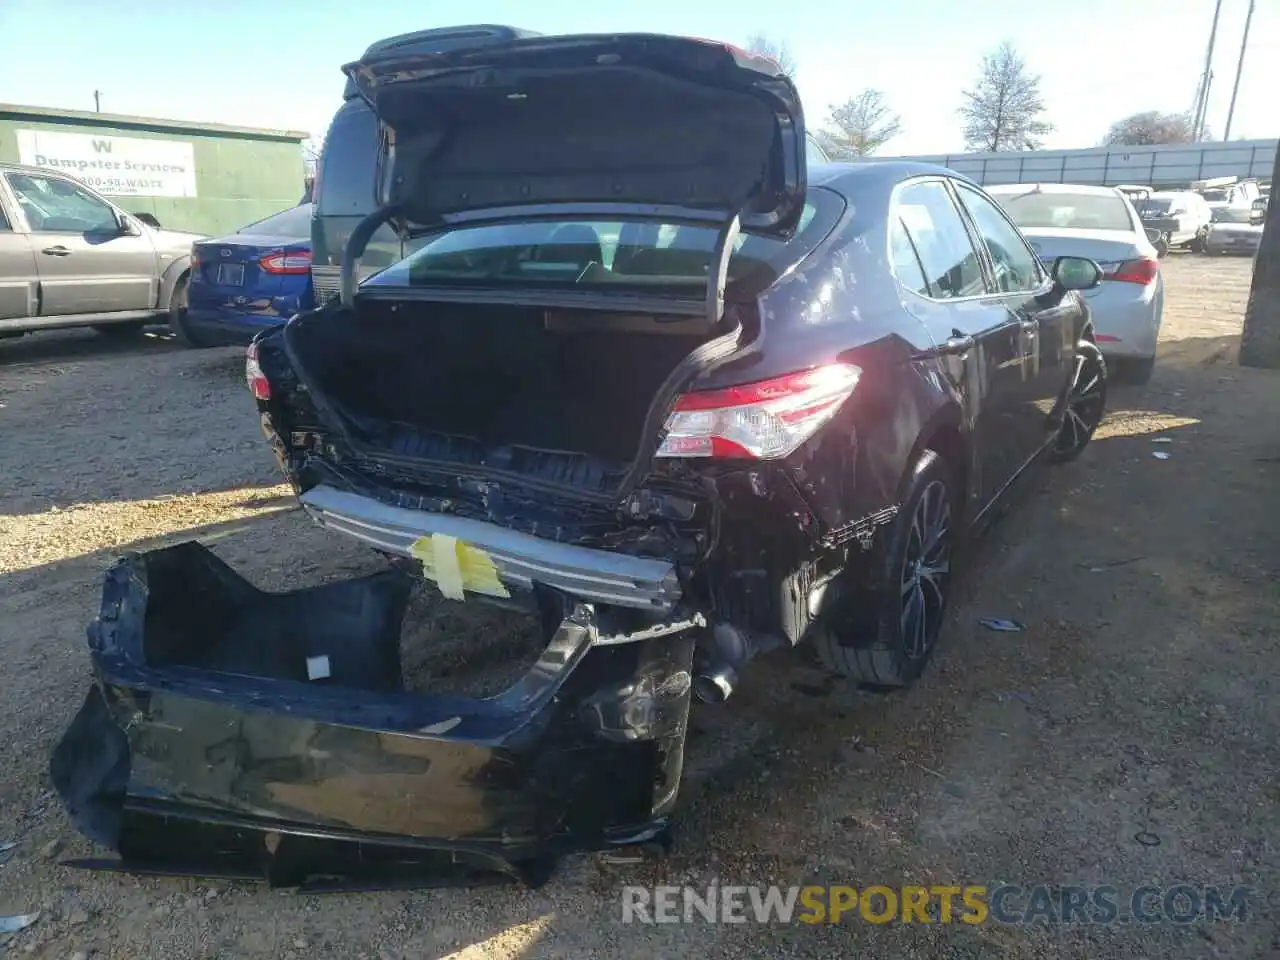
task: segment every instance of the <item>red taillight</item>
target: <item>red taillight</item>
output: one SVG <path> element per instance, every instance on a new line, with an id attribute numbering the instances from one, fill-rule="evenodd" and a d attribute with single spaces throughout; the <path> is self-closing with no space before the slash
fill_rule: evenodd
<path id="1" fill-rule="evenodd" d="M 1148 258 L 1140 258 L 1119 263 L 1109 271 L 1104 273 L 1104 278 L 1111 281 L 1128 282 L 1146 285 L 1155 281 L 1159 271 L 1159 260 Z"/>
<path id="2" fill-rule="evenodd" d="M 861 374 L 860 368 L 845 364 L 834 364 L 767 380 L 719 390 L 691 392 L 678 398 L 666 423 L 666 436 L 656 456 L 669 458 L 692 457 L 767 459 L 788 456 L 833 417 L 855 389 Z"/>
<path id="3" fill-rule="evenodd" d="M 305 274 L 309 272 L 311 267 L 311 255 L 309 251 L 291 251 L 271 254 L 263 257 L 259 260 L 260 267 L 269 274 Z"/>
<path id="4" fill-rule="evenodd" d="M 257 343 L 251 343 L 246 350 L 246 356 L 245 375 L 248 386 L 255 399 L 264 401 L 270 399 L 271 393 L 270 384 L 263 372 L 259 363 L 259 351 Z"/>

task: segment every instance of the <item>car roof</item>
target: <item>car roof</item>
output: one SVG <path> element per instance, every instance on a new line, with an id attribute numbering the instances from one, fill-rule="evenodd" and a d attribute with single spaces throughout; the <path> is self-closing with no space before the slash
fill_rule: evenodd
<path id="1" fill-rule="evenodd" d="M 9 172 L 17 172 L 27 174 L 52 175 L 72 179 L 76 179 L 74 175 L 59 170 L 7 161 L 0 161 L 0 169 Z"/>
<path id="2" fill-rule="evenodd" d="M 1035 192 L 1054 194 L 1088 195 L 1114 197 L 1118 194 L 1117 188 L 1105 186 L 1049 182 L 1039 183 L 1003 184 L 987 186 L 987 191 L 992 194 Z"/>
<path id="3" fill-rule="evenodd" d="M 933 164 L 907 160 L 868 160 L 852 162 L 837 162 L 809 165 L 807 173 L 809 185 L 830 187 L 845 193 L 877 188 L 886 189 L 903 180 L 920 176 L 944 176 L 977 186 L 971 179 L 951 169 Z"/>

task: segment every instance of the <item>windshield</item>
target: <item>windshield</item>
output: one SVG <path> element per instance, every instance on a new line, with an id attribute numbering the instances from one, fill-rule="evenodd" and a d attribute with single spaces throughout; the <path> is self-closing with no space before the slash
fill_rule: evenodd
<path id="1" fill-rule="evenodd" d="M 1006 196 L 999 193 L 996 197 L 1018 226 L 1023 229 L 1056 228 L 1132 231 L 1134 227 L 1124 200 L 1115 195 L 1055 192 L 1033 192 Z"/>
<path id="2" fill-rule="evenodd" d="M 366 281 L 377 286 L 493 285 L 583 286 L 620 285 L 701 289 L 705 286 L 717 233 L 713 228 L 642 221 L 565 220 L 502 224 L 462 228 L 433 237 L 401 261 Z M 729 281 L 737 281 L 758 273 L 773 275 L 807 253 L 830 230 L 841 210 L 836 195 L 814 190 L 806 203 L 796 236 L 788 242 L 740 234 L 729 264 Z M 827 198 L 815 203 L 815 193 Z"/>
<path id="3" fill-rule="evenodd" d="M 313 204 L 305 203 L 252 223 L 236 231 L 241 234 L 256 234 L 304 239 L 309 238 Z"/>

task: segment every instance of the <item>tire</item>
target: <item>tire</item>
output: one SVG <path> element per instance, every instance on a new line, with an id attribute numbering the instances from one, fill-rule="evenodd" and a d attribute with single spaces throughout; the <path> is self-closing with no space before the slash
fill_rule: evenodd
<path id="1" fill-rule="evenodd" d="M 1206 251 L 1206 244 L 1205 240 L 1202 236 L 1198 235 L 1188 244 L 1189 248 L 1192 253 L 1201 253 Z"/>
<path id="2" fill-rule="evenodd" d="M 177 340 L 188 348 L 201 349 L 209 346 L 195 333 L 191 329 L 186 320 L 188 276 L 184 275 L 177 282 L 171 295 L 169 310 L 169 325 Z"/>
<path id="3" fill-rule="evenodd" d="M 1107 366 L 1100 350 L 1092 342 L 1082 341 L 1076 348 L 1076 363 L 1069 391 L 1063 423 L 1050 454 L 1050 460 L 1055 463 L 1064 463 L 1077 459 L 1088 445 L 1105 412 L 1107 387 Z"/>
<path id="4" fill-rule="evenodd" d="M 129 321 L 119 323 L 95 325 L 91 328 L 99 334 L 111 338 L 123 338 L 139 334 L 147 326 L 147 321 Z"/>
<path id="5" fill-rule="evenodd" d="M 925 450 L 912 466 L 899 510 L 883 547 L 878 589 L 865 588 L 848 598 L 850 615 L 831 614 L 836 620 L 821 625 L 814 638 L 818 656 L 826 670 L 869 687 L 882 689 L 906 687 L 919 677 L 935 647 L 948 606 L 959 521 L 958 496 L 947 462 L 936 451 Z M 910 616 L 913 612 L 925 614 L 922 627 Z M 931 533 L 940 533 L 941 539 L 929 544 Z M 932 568 L 932 576 L 920 572 Z"/>
<path id="6" fill-rule="evenodd" d="M 1144 385 L 1148 383 L 1152 376 L 1155 364 L 1155 357 L 1143 359 L 1135 359 L 1113 360 L 1110 366 L 1113 371 L 1111 378 L 1114 382 L 1131 385 Z"/>
<path id="7" fill-rule="evenodd" d="M 1168 255 L 1170 248 L 1169 239 L 1166 237 L 1162 237 L 1154 243 L 1154 245 L 1158 258 L 1163 258 Z"/>

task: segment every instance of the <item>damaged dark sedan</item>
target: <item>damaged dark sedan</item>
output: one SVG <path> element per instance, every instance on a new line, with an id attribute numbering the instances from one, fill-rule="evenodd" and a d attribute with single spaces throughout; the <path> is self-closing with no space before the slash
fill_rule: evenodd
<path id="1" fill-rule="evenodd" d="M 831 671 L 878 688 L 905 686 L 919 675 L 938 639 L 956 562 L 965 541 L 1031 464 L 1077 457 L 1103 416 L 1107 374 L 1080 291 L 1100 282 L 1096 263 L 1067 256 L 1045 265 L 982 189 L 948 170 L 903 162 L 807 167 L 803 115 L 794 87 L 771 61 L 705 41 L 649 35 L 533 37 L 449 54 L 373 57 L 345 68 L 382 122 L 379 210 L 350 235 L 340 298 L 256 339 L 246 369 L 267 435 L 305 510 L 334 535 L 359 539 L 394 560 L 384 573 L 289 593 L 262 593 L 195 543 L 125 558 L 110 571 L 90 643 L 99 682 L 53 758 L 53 777 L 82 831 L 119 851 L 126 869 L 225 871 L 291 884 L 422 876 L 436 867 L 496 868 L 536 883 L 561 852 L 663 842 L 679 790 L 690 701 L 724 702 L 753 656 L 809 643 Z M 407 690 L 398 642 L 411 584 L 425 581 L 446 601 L 504 611 L 492 630 L 521 629 L 536 638 L 536 655 L 501 688 L 483 693 Z M 358 286 L 353 267 L 370 236 L 388 222 L 417 249 Z"/>

